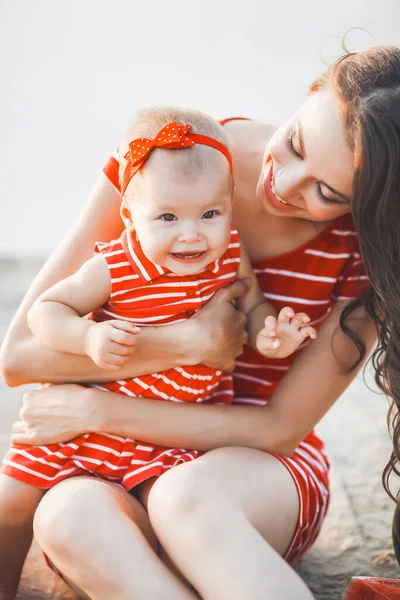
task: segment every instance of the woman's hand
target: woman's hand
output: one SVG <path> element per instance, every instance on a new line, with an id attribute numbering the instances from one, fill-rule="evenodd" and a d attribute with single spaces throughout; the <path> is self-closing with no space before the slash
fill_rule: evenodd
<path id="1" fill-rule="evenodd" d="M 196 324 L 197 332 L 195 339 L 198 362 L 210 367 L 232 372 L 235 365 L 235 360 L 243 351 L 243 345 L 247 342 L 248 336 L 246 330 L 246 316 L 234 307 L 235 299 L 244 295 L 249 291 L 249 285 L 246 280 L 239 280 L 218 291 L 211 299 L 192 319 Z"/>
<path id="2" fill-rule="evenodd" d="M 20 420 L 13 425 L 12 443 L 35 445 L 45 445 L 67 441 L 83 433 L 90 431 L 91 416 L 93 412 L 92 405 L 89 401 L 88 388 L 73 384 L 47 385 L 38 389 L 32 390 L 24 394 L 22 407 L 19 414 Z"/>

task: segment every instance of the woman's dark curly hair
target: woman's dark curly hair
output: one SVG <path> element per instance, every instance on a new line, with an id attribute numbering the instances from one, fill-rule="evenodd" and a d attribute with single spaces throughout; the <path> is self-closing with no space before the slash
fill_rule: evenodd
<path id="1" fill-rule="evenodd" d="M 378 343 L 372 357 L 376 381 L 380 389 L 392 399 L 388 417 L 388 424 L 393 437 L 393 450 L 390 460 L 383 473 L 383 484 L 388 494 L 395 499 L 389 488 L 390 473 L 400 474 L 400 256 L 400 48 L 393 46 L 375 46 L 365 51 L 355 53 L 347 52 L 311 85 L 311 93 L 330 87 L 339 99 L 348 142 L 354 153 L 355 174 L 352 195 L 352 211 L 359 238 L 361 253 L 372 286 L 360 298 L 352 302 L 346 307 L 341 316 L 341 328 L 349 335 L 346 319 L 358 306 L 363 305 L 378 330 Z M 349 333 L 360 352 L 359 364 L 365 354 L 365 344 L 355 333 Z"/>
<path id="2" fill-rule="evenodd" d="M 367 292 L 347 306 L 341 316 L 341 328 L 349 335 L 345 320 L 358 306 L 363 305 L 378 330 L 378 343 L 372 357 L 376 381 L 379 388 L 392 399 L 388 417 L 388 424 L 393 437 L 393 449 L 391 457 L 383 473 L 383 485 L 390 496 L 395 499 L 389 488 L 389 479 L 392 472 L 400 476 L 400 252 L 400 48 L 392 46 L 375 46 L 363 52 L 352 53 L 348 52 L 337 60 L 311 87 L 311 94 L 327 87 L 333 89 L 339 100 L 348 143 L 354 152 L 355 174 L 352 195 L 352 211 L 359 238 L 361 252 L 371 285 Z M 352 331 L 350 335 L 360 351 L 359 363 L 365 355 L 365 343 Z"/>

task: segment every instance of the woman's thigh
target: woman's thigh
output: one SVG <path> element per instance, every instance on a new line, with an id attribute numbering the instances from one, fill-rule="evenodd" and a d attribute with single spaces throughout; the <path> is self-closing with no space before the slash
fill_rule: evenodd
<path id="1" fill-rule="evenodd" d="M 175 468 L 160 477 L 149 493 L 149 509 L 150 517 L 155 516 L 153 525 L 157 523 L 157 514 L 172 511 L 171 518 L 176 514 L 184 514 L 187 509 L 201 520 L 200 514 L 205 507 L 217 514 L 220 521 L 229 515 L 229 506 L 240 510 L 257 530 L 280 555 L 284 556 L 292 540 L 299 517 L 299 496 L 293 479 L 286 467 L 275 456 L 256 450 L 239 447 L 229 447 L 211 451 L 194 461 Z"/>
<path id="2" fill-rule="evenodd" d="M 42 500 L 36 512 L 34 526 L 36 539 L 45 554 L 49 564 L 81 598 L 88 598 L 68 577 L 65 573 L 64 564 L 70 564 L 71 559 L 69 552 L 78 554 L 82 551 L 83 556 L 90 560 L 90 548 L 84 549 L 79 541 L 81 535 L 87 539 L 86 531 L 88 522 L 100 524 L 104 519 L 112 524 L 114 517 L 120 512 L 124 513 L 139 529 L 155 552 L 158 550 L 158 543 L 145 509 L 137 499 L 128 493 L 118 485 L 93 477 L 82 476 L 64 480 L 48 491 Z M 92 542 L 96 543 L 96 536 L 93 531 Z M 83 562 L 82 567 L 86 568 Z"/>
<path id="3" fill-rule="evenodd" d="M 71 513 L 73 519 L 74 513 L 82 514 L 82 519 L 88 516 L 87 508 L 92 516 L 103 511 L 107 503 L 112 503 L 118 509 L 124 512 L 130 519 L 136 523 L 153 549 L 157 549 L 157 540 L 149 520 L 146 510 L 134 495 L 129 493 L 120 485 L 91 476 L 78 476 L 64 480 L 49 490 L 41 502 L 35 516 L 36 526 L 40 520 L 40 527 L 46 524 L 48 520 L 54 521 L 59 514 L 66 516 Z"/>

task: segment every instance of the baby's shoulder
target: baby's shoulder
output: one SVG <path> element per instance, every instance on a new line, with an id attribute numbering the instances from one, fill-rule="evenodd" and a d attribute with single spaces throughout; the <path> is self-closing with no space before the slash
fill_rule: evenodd
<path id="1" fill-rule="evenodd" d="M 119 257 L 125 254 L 125 250 L 123 246 L 122 239 L 122 235 L 118 238 L 110 241 L 97 241 L 94 245 L 94 254 L 98 253 L 107 256 Z"/>

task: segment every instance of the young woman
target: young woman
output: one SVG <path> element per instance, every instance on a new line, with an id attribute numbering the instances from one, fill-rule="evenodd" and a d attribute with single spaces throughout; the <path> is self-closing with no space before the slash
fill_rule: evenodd
<path id="1" fill-rule="evenodd" d="M 43 347 L 30 335 L 25 316 L 38 294 L 76 269 L 90 256 L 93 241 L 117 237 L 121 230 L 114 161 L 108 165 L 77 225 L 37 278 L 14 321 L 3 346 L 3 374 L 10 385 L 40 380 L 62 384 L 26 394 L 20 420 L 14 427 L 14 441 L 39 445 L 65 441 L 85 431 L 103 431 L 173 447 L 188 447 L 207 452 L 201 457 L 167 472 L 134 497 L 93 478 L 68 479 L 46 494 L 36 514 L 35 532 L 40 545 L 59 570 L 84 594 L 93 598 L 222 598 L 311 599 L 311 594 L 288 564 L 308 550 L 319 532 L 328 504 L 328 464 L 321 442 L 311 430 L 349 384 L 374 341 L 377 323 L 382 351 L 379 369 L 395 399 L 400 395 L 393 345 L 398 337 L 397 311 L 399 250 L 397 240 L 400 145 L 400 49 L 392 47 L 375 47 L 363 53 L 345 55 L 311 86 L 311 94 L 288 122 L 277 129 L 253 121 L 234 120 L 225 124 L 235 143 L 233 152 L 235 189 L 234 221 L 264 291 L 277 310 L 288 303 L 310 315 L 319 337 L 280 365 L 258 357 L 248 347 L 238 360 L 234 374 L 236 406 L 174 404 L 145 399 L 124 400 L 121 396 L 62 382 L 107 381 L 111 377 L 85 357 L 64 355 Z M 237 282 L 217 293 L 203 309 L 185 323 L 141 332 L 134 356 L 118 374 L 118 380 L 180 365 L 203 364 L 230 371 L 245 342 L 244 321 L 230 301 L 247 292 L 245 283 Z M 372 286 L 367 290 L 358 248 L 359 242 Z M 73 544 L 78 530 L 87 542 L 79 547 Z M 30 542 L 31 530 L 26 528 L 26 544 Z"/>

